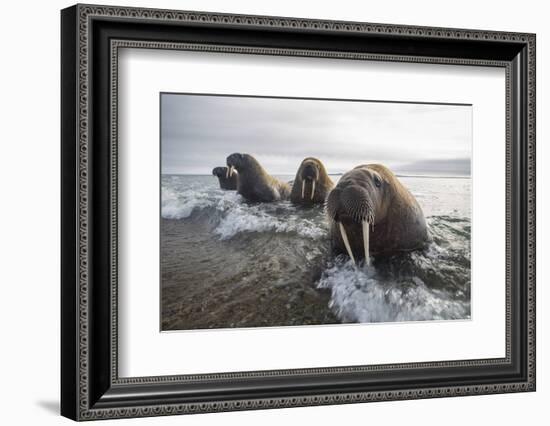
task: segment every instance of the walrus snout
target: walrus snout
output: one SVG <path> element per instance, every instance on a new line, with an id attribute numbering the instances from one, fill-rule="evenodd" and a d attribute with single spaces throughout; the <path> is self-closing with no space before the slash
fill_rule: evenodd
<path id="1" fill-rule="evenodd" d="M 371 263 L 369 254 L 370 250 L 370 226 L 374 224 L 375 216 L 373 205 L 369 192 L 366 188 L 353 184 L 354 182 L 344 181 L 331 191 L 327 199 L 326 209 L 329 217 L 337 226 L 340 237 L 347 252 L 354 264 L 356 263 L 352 248 L 351 239 L 354 247 L 358 239 L 362 241 L 364 258 L 367 265 Z"/>
<path id="2" fill-rule="evenodd" d="M 328 196 L 326 205 L 329 218 L 337 222 L 347 222 L 352 221 L 358 224 L 361 224 L 366 221 L 371 224 L 374 224 L 375 216 L 374 204 L 371 196 L 368 190 L 359 186 L 353 185 L 342 188 L 338 185 Z"/>
<path id="3" fill-rule="evenodd" d="M 307 181 L 311 187 L 310 198 L 313 201 L 315 194 L 316 183 L 319 178 L 319 171 L 315 164 L 308 163 L 304 165 L 300 176 L 302 180 L 301 195 L 302 200 L 305 198 L 306 182 Z"/>
<path id="4" fill-rule="evenodd" d="M 313 180 L 318 180 L 318 177 L 319 173 L 318 169 L 315 165 L 310 163 L 311 164 L 306 164 L 303 169 L 301 175 L 302 179 Z"/>

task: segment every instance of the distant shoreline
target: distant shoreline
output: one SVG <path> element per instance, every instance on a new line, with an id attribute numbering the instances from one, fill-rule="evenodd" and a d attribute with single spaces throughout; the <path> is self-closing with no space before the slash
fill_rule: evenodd
<path id="1" fill-rule="evenodd" d="M 471 177 L 470 175 L 466 176 L 467 175 L 412 175 L 400 174 L 396 174 L 397 177 L 418 178 L 436 178 L 457 179 L 470 179 Z"/>

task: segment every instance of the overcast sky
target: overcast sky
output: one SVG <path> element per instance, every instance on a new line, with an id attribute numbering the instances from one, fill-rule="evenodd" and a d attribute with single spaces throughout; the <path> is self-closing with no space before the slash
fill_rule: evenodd
<path id="1" fill-rule="evenodd" d="M 329 173 L 343 173 L 360 164 L 380 162 L 401 174 L 470 175 L 472 132 L 472 107 L 462 105 L 436 105 L 397 103 L 282 99 L 174 94 L 161 94 L 161 142 L 162 174 L 210 174 L 213 167 L 224 166 L 227 155 L 236 152 L 253 154 L 270 174 L 294 174 L 304 157 L 313 156 L 323 161 Z"/>

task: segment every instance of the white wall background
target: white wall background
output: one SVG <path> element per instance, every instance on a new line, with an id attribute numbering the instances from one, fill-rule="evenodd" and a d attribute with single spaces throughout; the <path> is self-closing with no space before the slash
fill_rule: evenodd
<path id="1" fill-rule="evenodd" d="M 2 424 L 68 424 L 68 420 L 58 416 L 59 392 L 59 126 L 59 10 L 73 3 L 65 1 L 52 0 L 47 2 L 31 1 L 7 2 L 2 5 L 0 85 L 1 122 L 0 127 L 0 180 L 2 200 L 0 211 L 0 282 L 2 294 L 0 298 L 0 395 Z M 506 0 L 445 2 L 428 0 L 371 2 L 341 0 L 337 2 L 282 0 L 255 1 L 249 0 L 208 0 L 114 1 L 104 0 L 102 4 L 111 4 L 252 14 L 259 14 L 421 25 L 533 32 L 537 33 L 538 197 L 538 391 L 534 393 L 290 409 L 147 419 L 119 420 L 120 424 L 171 424 L 208 425 L 217 424 L 240 425 L 309 423 L 323 425 L 351 423 L 426 425 L 470 425 L 483 421 L 498 425 L 545 424 L 550 396 L 550 358 L 548 349 L 550 338 L 549 292 L 546 287 L 550 271 L 546 261 L 550 254 L 549 226 L 542 221 L 549 213 L 550 168 L 544 166 L 550 155 L 547 139 L 550 126 L 544 120 L 550 113 L 548 79 L 550 72 L 550 34 L 544 2 L 535 0 L 513 1 Z"/>

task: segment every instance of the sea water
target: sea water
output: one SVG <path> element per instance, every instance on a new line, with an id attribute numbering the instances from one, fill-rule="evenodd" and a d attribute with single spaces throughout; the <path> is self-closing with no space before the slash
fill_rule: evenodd
<path id="1" fill-rule="evenodd" d="M 370 266 L 354 266 L 346 255 L 330 256 L 329 227 L 323 206 L 308 208 L 294 206 L 288 201 L 269 203 L 250 203 L 233 191 L 220 190 L 217 178 L 212 176 L 162 175 L 161 195 L 161 317 L 163 330 L 323 324 L 470 319 L 470 286 L 471 178 L 427 177 L 398 177 L 416 197 L 425 214 L 432 241 L 426 249 L 389 257 L 374 258 Z M 278 176 L 284 181 L 292 180 L 294 176 Z"/>

